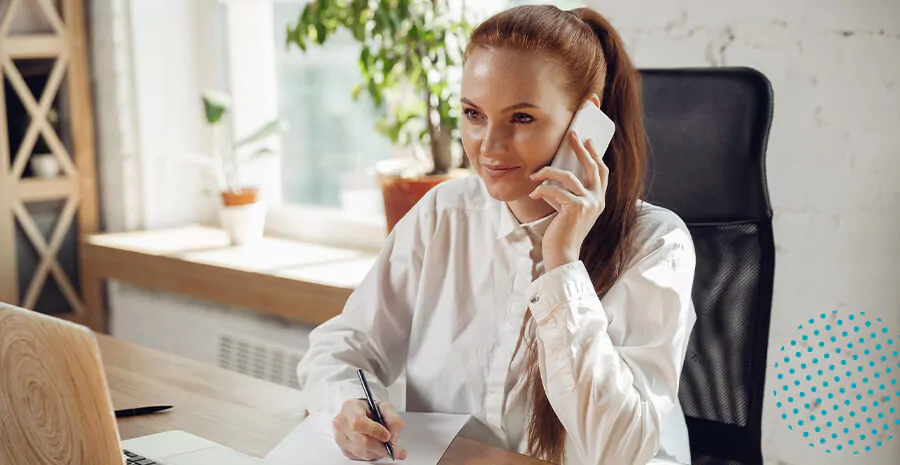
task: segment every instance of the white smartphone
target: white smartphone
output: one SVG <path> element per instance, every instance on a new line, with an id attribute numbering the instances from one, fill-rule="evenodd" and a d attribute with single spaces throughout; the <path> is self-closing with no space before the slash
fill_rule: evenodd
<path id="1" fill-rule="evenodd" d="M 607 149 L 615 132 L 615 124 L 606 114 L 591 101 L 587 101 L 576 113 L 550 165 L 552 167 L 572 172 L 581 182 L 585 182 L 583 166 L 572 148 L 567 134 L 574 129 L 582 143 L 591 138 L 596 151 L 601 152 L 601 159 Z M 558 210 L 559 206 L 549 200 L 550 205 Z M 547 180 L 543 183 L 559 184 L 554 181 Z"/>

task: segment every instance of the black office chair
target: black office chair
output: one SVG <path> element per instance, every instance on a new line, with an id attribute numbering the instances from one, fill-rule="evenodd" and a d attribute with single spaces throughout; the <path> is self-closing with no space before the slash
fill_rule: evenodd
<path id="1" fill-rule="evenodd" d="M 743 68 L 641 70 L 646 124 L 649 141 L 649 163 L 646 200 L 671 209 L 682 217 L 691 231 L 698 258 L 692 295 L 698 317 L 688 349 L 680 386 L 680 400 L 686 416 L 694 464 L 761 464 L 761 425 L 774 269 L 772 217 L 765 174 L 765 154 L 772 117 L 773 98 L 770 82 L 759 71 Z"/>

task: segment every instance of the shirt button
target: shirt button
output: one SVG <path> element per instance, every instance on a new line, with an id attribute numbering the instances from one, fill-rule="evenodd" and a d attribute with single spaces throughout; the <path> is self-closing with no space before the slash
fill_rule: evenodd
<path id="1" fill-rule="evenodd" d="M 540 301 L 540 297 L 536 295 L 530 299 L 530 303 L 533 304 L 535 304 Z"/>

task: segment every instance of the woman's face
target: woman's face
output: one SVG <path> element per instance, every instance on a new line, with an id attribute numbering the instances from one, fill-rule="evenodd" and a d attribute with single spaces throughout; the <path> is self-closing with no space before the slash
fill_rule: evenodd
<path id="1" fill-rule="evenodd" d="M 508 202 L 524 198 L 538 185 L 528 177 L 551 162 L 574 114 L 569 97 L 563 86 L 565 76 L 560 65 L 545 55 L 512 50 L 477 48 L 469 56 L 464 66 L 461 87 L 461 102 L 462 118 L 461 133 L 464 149 L 473 167 L 483 180 L 491 197 Z"/>

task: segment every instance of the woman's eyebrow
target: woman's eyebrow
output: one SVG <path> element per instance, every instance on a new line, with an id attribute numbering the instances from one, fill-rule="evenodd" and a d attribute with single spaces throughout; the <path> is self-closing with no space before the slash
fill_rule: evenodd
<path id="1" fill-rule="evenodd" d="M 534 108 L 539 109 L 540 107 L 531 103 L 527 102 L 521 102 L 504 108 L 501 112 L 506 112 L 526 108 Z M 465 97 L 461 98 L 461 102 L 480 109 L 480 107 L 470 100 Z"/>

